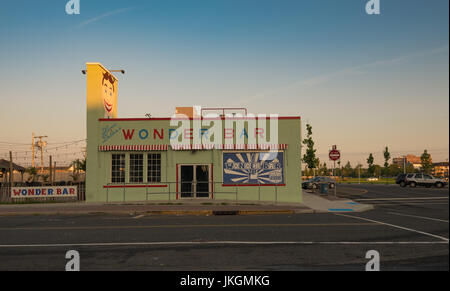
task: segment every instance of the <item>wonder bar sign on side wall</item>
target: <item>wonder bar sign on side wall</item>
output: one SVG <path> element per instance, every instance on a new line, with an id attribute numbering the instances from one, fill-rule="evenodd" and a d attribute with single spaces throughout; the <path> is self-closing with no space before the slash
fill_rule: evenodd
<path id="1" fill-rule="evenodd" d="M 59 198 L 59 197 L 63 198 L 68 197 L 77 197 L 77 186 L 50 186 L 48 187 L 11 187 L 11 198 L 15 199 L 28 198 L 46 198 L 55 197 Z"/>

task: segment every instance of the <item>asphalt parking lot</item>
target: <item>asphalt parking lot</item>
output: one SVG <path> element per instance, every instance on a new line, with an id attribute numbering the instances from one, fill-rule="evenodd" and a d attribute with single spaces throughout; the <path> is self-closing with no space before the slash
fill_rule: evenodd
<path id="1" fill-rule="evenodd" d="M 345 185 L 345 187 L 363 188 L 368 192 L 347 197 L 357 202 L 375 204 L 375 210 L 359 213 L 327 213 L 280 215 L 226 216 L 163 216 L 97 215 L 63 216 L 16 216 L 0 218 L 0 270 L 64 270 L 66 262 L 65 255 L 68 250 L 77 250 L 80 254 L 81 270 L 301 270 L 364 270 L 368 260 L 364 257 L 368 250 L 377 250 L 380 254 L 380 270 L 449 270 L 448 235 L 449 231 L 448 216 L 448 189 L 402 188 L 392 185 Z"/>

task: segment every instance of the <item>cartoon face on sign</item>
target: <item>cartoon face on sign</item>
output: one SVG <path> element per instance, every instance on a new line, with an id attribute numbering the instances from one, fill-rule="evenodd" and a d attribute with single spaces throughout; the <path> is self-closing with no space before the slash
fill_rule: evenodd
<path id="1" fill-rule="evenodd" d="M 104 74 L 103 72 L 102 87 L 102 91 L 103 103 L 105 111 L 105 117 L 111 117 L 113 114 L 115 104 L 115 99 L 114 84 L 115 80 L 113 76 L 107 72 L 105 72 Z"/>

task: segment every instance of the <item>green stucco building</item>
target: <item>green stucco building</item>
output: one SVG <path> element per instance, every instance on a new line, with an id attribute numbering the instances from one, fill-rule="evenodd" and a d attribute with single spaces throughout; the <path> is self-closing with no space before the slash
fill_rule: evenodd
<path id="1" fill-rule="evenodd" d="M 175 114 L 171 117 L 163 118 L 117 118 L 117 79 L 106 69 L 98 63 L 87 63 L 87 155 L 86 198 L 87 202 L 142 201 L 182 201 L 188 199 L 247 201 L 260 201 L 282 203 L 302 202 L 301 181 L 301 117 L 282 117 L 274 115 L 205 114 Z"/>

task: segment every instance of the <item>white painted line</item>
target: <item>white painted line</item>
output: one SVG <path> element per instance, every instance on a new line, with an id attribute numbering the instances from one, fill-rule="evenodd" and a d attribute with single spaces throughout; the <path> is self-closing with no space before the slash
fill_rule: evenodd
<path id="1" fill-rule="evenodd" d="M 350 215 L 346 215 L 342 214 L 334 213 L 336 215 L 358 219 L 376 223 L 401 229 L 417 233 L 436 238 L 440 239 L 447 242 L 448 244 L 449 240 L 450 239 L 440 236 L 421 231 L 396 225 L 391 224 L 378 221 L 362 217 Z"/>
<path id="2" fill-rule="evenodd" d="M 442 222 L 449 223 L 449 221 L 447 220 L 438 219 L 434 218 L 419 216 L 406 214 L 391 212 L 387 212 L 390 214 L 402 216 L 409 217 L 411 217 L 425 219 L 429 220 Z"/>
<path id="3" fill-rule="evenodd" d="M 134 219 L 138 219 L 143 217 L 146 216 L 142 214 L 134 217 L 132 218 Z"/>
<path id="4" fill-rule="evenodd" d="M 382 206 L 392 206 L 415 205 L 448 205 L 448 203 L 404 203 L 400 204 L 386 203 L 376 203 L 378 204 L 373 204 L 371 205 Z"/>
<path id="5" fill-rule="evenodd" d="M 287 242 L 279 241 L 205 241 L 201 242 L 189 241 L 184 242 L 140 242 L 106 243 L 78 243 L 56 244 L 22 244 L 0 245 L 0 248 L 37 247 L 67 247 L 100 246 L 139 246 L 182 245 L 241 245 L 303 245 L 375 245 L 419 245 L 448 244 L 448 241 L 376 241 L 372 242 L 350 241 L 285 241 Z"/>
<path id="6" fill-rule="evenodd" d="M 449 199 L 449 197 L 437 196 L 439 197 L 424 197 L 406 198 L 376 198 L 356 199 L 353 200 L 357 201 L 369 201 L 386 200 L 400 200 L 398 201 L 407 200 L 425 200 L 444 199 Z"/>

